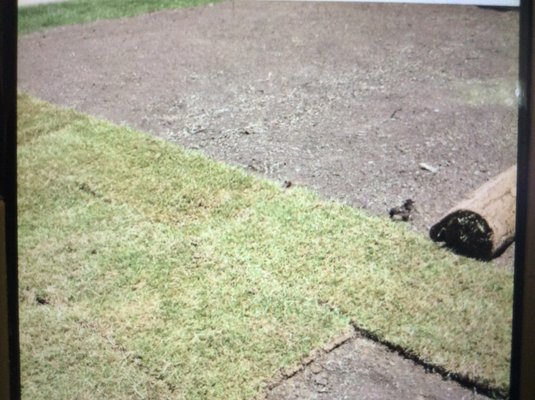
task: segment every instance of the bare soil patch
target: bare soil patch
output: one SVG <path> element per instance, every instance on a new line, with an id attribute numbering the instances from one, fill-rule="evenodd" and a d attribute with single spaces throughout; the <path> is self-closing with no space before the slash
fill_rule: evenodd
<path id="1" fill-rule="evenodd" d="M 413 198 L 417 211 L 409 223 L 424 235 L 436 220 L 467 193 L 516 162 L 516 122 L 515 87 L 517 76 L 517 47 L 518 15 L 514 12 L 499 13 L 474 7 L 298 3 L 225 2 L 208 7 L 160 12 L 139 17 L 60 28 L 21 37 L 19 53 L 20 89 L 52 102 L 138 128 L 271 179 L 307 186 L 327 197 L 386 216 L 389 209 Z M 385 371 L 383 350 L 376 351 L 376 371 Z M 512 265 L 511 249 L 493 264 Z M 312 397 L 296 394 L 297 398 L 345 398 L 346 394 Z M 424 398 L 448 398 L 440 388 Z M 422 162 L 437 168 L 436 173 L 420 168 Z M 404 366 L 394 362 L 392 369 L 405 371 Z M 406 379 L 420 380 L 419 374 Z"/>
<path id="2" fill-rule="evenodd" d="M 514 91 L 517 77 L 517 12 L 502 13 L 475 7 L 298 3 L 226 2 L 212 6 L 156 13 L 139 17 L 60 28 L 25 36 L 20 40 L 20 88 L 47 100 L 138 128 L 271 178 L 307 186 L 328 197 L 383 215 L 409 197 L 414 200 L 418 211 L 411 223 L 424 234 L 439 217 L 469 192 L 516 161 L 516 112 Z M 420 162 L 439 168 L 435 174 L 419 167 Z"/>
<path id="3" fill-rule="evenodd" d="M 443 379 L 439 375 L 426 370 L 421 366 L 370 340 L 357 336 L 329 353 L 321 355 L 308 366 L 291 378 L 274 387 L 266 396 L 266 400 L 299 399 L 319 400 L 346 399 L 374 400 L 395 399 L 433 400 L 435 399 L 454 400 L 480 400 L 488 398 L 469 390 L 452 381 Z"/>

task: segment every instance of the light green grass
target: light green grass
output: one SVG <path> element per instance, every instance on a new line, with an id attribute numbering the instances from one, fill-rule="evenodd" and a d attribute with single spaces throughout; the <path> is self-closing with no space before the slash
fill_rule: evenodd
<path id="1" fill-rule="evenodd" d="M 25 398 L 107 398 L 252 398 L 279 370 L 297 365 L 303 357 L 343 331 L 352 322 L 434 364 L 503 390 L 508 386 L 512 285 L 512 273 L 450 254 L 403 226 L 338 204 L 325 202 L 306 190 L 298 188 L 285 191 L 270 183 L 149 136 L 21 96 L 19 102 L 20 272 L 23 387 Z M 46 298 L 49 304 L 38 304 L 35 297 Z"/>
<path id="2" fill-rule="evenodd" d="M 23 34 L 41 30 L 47 28 L 64 25 L 76 24 L 105 19 L 111 19 L 134 16 L 165 9 L 189 7 L 211 3 L 218 0 L 105 0 L 69 0 L 64 2 L 38 5 L 23 7 L 19 8 L 19 32 Z"/>

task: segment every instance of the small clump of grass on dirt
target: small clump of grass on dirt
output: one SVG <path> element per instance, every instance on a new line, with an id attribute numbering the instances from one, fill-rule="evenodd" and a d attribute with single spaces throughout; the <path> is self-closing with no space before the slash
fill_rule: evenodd
<path id="1" fill-rule="evenodd" d="M 405 226 L 338 204 L 324 201 L 303 188 L 282 189 L 277 185 L 149 136 L 21 95 L 19 99 L 19 140 L 21 343 L 23 385 L 25 398 L 188 398 L 252 398 L 280 371 L 298 365 L 302 359 L 353 324 L 427 362 L 502 392 L 508 384 L 512 290 L 512 272 L 450 254 Z"/>
<path id="2" fill-rule="evenodd" d="M 77 24 L 106 19 L 114 19 L 118 18 L 129 17 L 170 8 L 178 8 L 191 7 L 215 2 L 216 0 L 151 0 L 147 1 L 131 0 L 69 0 L 61 3 L 40 4 L 19 8 L 19 32 L 24 34 L 48 28 L 65 25 Z"/>

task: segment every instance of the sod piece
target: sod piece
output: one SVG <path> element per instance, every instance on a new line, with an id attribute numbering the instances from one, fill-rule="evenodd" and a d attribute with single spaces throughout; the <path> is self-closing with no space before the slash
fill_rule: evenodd
<path id="1" fill-rule="evenodd" d="M 512 273 L 445 252 L 427 239 L 401 225 L 322 199 L 302 188 L 280 189 L 277 185 L 138 132 L 40 102 L 22 94 L 19 98 L 19 129 L 21 285 L 23 317 L 48 308 L 66 328 L 57 329 L 30 317 L 22 319 L 25 392 L 28 396 L 45 384 L 52 393 L 57 382 L 45 378 L 37 364 L 44 360 L 53 371 L 68 353 L 91 354 L 74 340 L 63 340 L 63 350 L 45 358 L 30 338 L 51 336 L 57 342 L 64 332 L 86 329 L 98 346 L 93 350 L 119 372 L 118 358 L 126 357 L 125 364 L 146 381 L 142 393 L 166 391 L 174 398 L 252 398 L 279 371 L 296 365 L 312 351 L 354 324 L 428 362 L 498 390 L 506 390 L 508 382 L 512 293 Z M 124 387 L 129 370 L 109 376 L 110 388 L 117 380 L 117 399 L 140 388 L 135 386 Z M 87 374 L 74 375 L 73 382 L 85 375 L 97 387 L 101 371 L 89 364 Z"/>

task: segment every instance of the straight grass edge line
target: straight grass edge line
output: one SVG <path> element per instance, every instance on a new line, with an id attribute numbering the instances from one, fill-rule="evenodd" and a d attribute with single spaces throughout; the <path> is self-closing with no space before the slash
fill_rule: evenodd
<path id="1" fill-rule="evenodd" d="M 507 388 L 498 386 L 498 387 L 491 385 L 488 380 L 477 376 L 471 378 L 464 374 L 452 372 L 441 366 L 427 361 L 412 350 L 408 349 L 384 339 L 372 331 L 360 327 L 356 321 L 350 317 L 349 313 L 340 311 L 336 308 L 324 303 L 323 305 L 345 316 L 356 333 L 377 343 L 383 345 L 405 358 L 410 360 L 423 367 L 426 371 L 438 373 L 446 380 L 452 380 L 469 389 L 476 389 L 479 393 L 496 398 L 507 398 Z M 345 342 L 345 341 L 328 351 L 324 350 L 325 346 L 314 349 L 308 354 L 317 355 L 312 359 L 305 356 L 301 361 L 297 361 L 297 365 L 294 373 L 289 375 L 293 369 L 288 373 L 281 371 L 275 374 L 275 380 L 279 375 L 283 379 L 287 379 L 299 372 L 312 362 L 323 353 L 328 353 Z M 109 121 L 83 113 L 74 110 L 79 116 L 87 117 L 96 121 L 109 123 L 115 125 Z M 38 101 L 51 106 L 56 109 L 63 110 L 73 110 L 67 108 L 61 107 L 38 99 Z M 152 136 L 141 131 L 134 130 L 148 137 Z M 274 182 L 269 179 L 259 179 L 268 182 Z M 266 387 L 270 388 L 269 381 L 266 381 Z M 166 142 L 164 139 L 155 138 L 159 140 Z M 124 126 L 127 130 L 132 128 Z M 229 164 L 222 163 L 224 166 Z"/>
<path id="2" fill-rule="evenodd" d="M 369 340 L 386 348 L 404 359 L 412 361 L 417 365 L 423 367 L 426 373 L 432 373 L 440 375 L 444 380 L 456 382 L 462 387 L 493 399 L 497 399 L 504 400 L 509 398 L 507 389 L 493 387 L 485 379 L 471 378 L 464 374 L 452 372 L 441 366 L 427 361 L 422 358 L 412 351 L 389 341 L 382 339 L 376 334 L 359 326 L 355 321 L 350 321 L 351 334 L 342 334 L 337 338 L 323 346 L 312 350 L 308 356 L 302 359 L 299 365 L 289 369 L 280 371 L 271 379 L 265 382 L 265 387 L 263 392 L 252 399 L 257 400 L 265 400 L 267 396 L 267 391 L 271 391 L 304 370 L 311 364 L 316 361 L 322 356 L 330 353 L 336 349 L 350 341 L 360 337 Z M 328 345 L 334 341 L 334 345 L 330 346 Z"/>
<path id="3" fill-rule="evenodd" d="M 350 321 L 348 326 L 341 331 L 329 341 L 320 346 L 315 348 L 309 352 L 307 356 L 301 358 L 296 365 L 277 371 L 272 378 L 264 381 L 263 385 L 262 392 L 252 398 L 255 400 L 263 400 L 267 397 L 267 392 L 272 390 L 282 384 L 287 380 L 292 378 L 311 364 L 316 361 L 322 356 L 330 353 L 358 336 L 357 332 L 354 327 L 351 321 Z"/>
<path id="4" fill-rule="evenodd" d="M 349 318 L 351 327 L 354 334 L 328 351 L 323 348 L 312 350 L 311 355 L 315 358 L 307 362 L 303 360 L 301 369 L 308 365 L 321 355 L 321 352 L 328 353 L 346 342 L 355 338 L 360 337 L 370 340 L 377 344 L 381 345 L 405 359 L 409 360 L 424 368 L 425 372 L 439 374 L 444 380 L 453 381 L 457 383 L 461 386 L 493 399 L 509 399 L 509 390 L 505 387 L 498 387 L 494 386 L 486 379 L 479 376 L 472 377 L 458 372 L 452 372 L 440 365 L 426 360 L 420 356 L 413 350 L 387 340 L 371 330 L 362 327 L 351 317 L 331 304 L 322 302 L 329 310 L 342 314 Z M 292 375 L 287 377 L 289 378 L 299 372 L 299 370 Z M 275 385 L 271 388 L 278 386 L 279 385 Z"/>
<path id="5" fill-rule="evenodd" d="M 411 350 L 382 338 L 375 333 L 367 329 L 360 327 L 357 322 L 351 320 L 351 325 L 355 331 L 356 335 L 371 340 L 376 343 L 386 347 L 388 349 L 424 368 L 426 372 L 439 374 L 443 379 L 456 382 L 463 387 L 468 389 L 477 391 L 477 393 L 495 399 L 509 399 L 508 388 L 493 387 L 488 380 L 480 377 L 474 377 L 472 378 L 465 374 L 449 371 L 443 366 L 427 361 Z"/>

